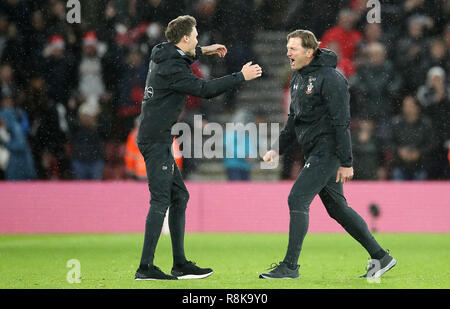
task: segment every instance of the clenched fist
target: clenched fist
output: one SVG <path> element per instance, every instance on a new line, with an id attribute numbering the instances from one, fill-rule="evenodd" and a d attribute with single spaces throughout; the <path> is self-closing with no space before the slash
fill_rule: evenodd
<path id="1" fill-rule="evenodd" d="M 276 162 L 279 158 L 279 154 L 274 150 L 269 150 L 264 156 L 263 158 L 264 162 L 268 163 L 269 164 L 275 164 Z"/>

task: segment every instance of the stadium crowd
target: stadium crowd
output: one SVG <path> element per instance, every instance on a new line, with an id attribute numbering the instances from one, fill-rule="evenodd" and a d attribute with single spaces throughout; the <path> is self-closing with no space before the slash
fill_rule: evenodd
<path id="1" fill-rule="evenodd" d="M 367 0 L 313 1 L 279 0 L 102 0 L 81 2 L 81 23 L 67 23 L 67 0 L 0 0 L 0 180 L 52 179 L 110 179 L 139 178 L 126 168 L 124 157 L 127 139 L 134 131 L 143 96 L 150 52 L 155 45 L 164 40 L 164 26 L 178 15 L 190 14 L 197 19 L 200 44 L 221 43 L 228 47 L 229 53 L 223 61 L 202 59 L 192 66 L 194 73 L 207 79 L 240 70 L 240 66 L 255 57 L 251 46 L 256 32 L 272 30 L 289 32 L 300 28 L 312 30 L 322 42 L 321 46 L 335 51 L 339 57 L 338 69 L 348 78 L 350 85 L 355 178 L 363 180 L 391 179 L 396 180 L 450 179 L 450 19 L 450 1 L 440 0 L 381 1 L 381 23 L 367 23 Z M 197 98 L 189 98 L 186 104 L 186 114 L 203 113 L 203 102 Z M 230 106 L 237 105 L 235 92 L 229 92 L 224 99 Z"/>

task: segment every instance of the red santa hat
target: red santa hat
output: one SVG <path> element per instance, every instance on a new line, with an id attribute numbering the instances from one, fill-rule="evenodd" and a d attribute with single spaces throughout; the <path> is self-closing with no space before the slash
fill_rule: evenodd
<path id="1" fill-rule="evenodd" d="M 44 58 L 49 56 L 56 50 L 64 50 L 65 46 L 65 43 L 63 37 L 59 35 L 52 35 L 49 39 L 43 51 Z"/>
<path id="2" fill-rule="evenodd" d="M 52 35 L 49 39 L 47 44 L 47 48 L 50 49 L 64 49 L 65 47 L 65 43 L 63 37 L 59 35 Z"/>
<path id="3" fill-rule="evenodd" d="M 98 40 L 96 33 L 94 31 L 90 31 L 86 33 L 83 38 L 83 42 L 84 46 L 97 46 Z"/>

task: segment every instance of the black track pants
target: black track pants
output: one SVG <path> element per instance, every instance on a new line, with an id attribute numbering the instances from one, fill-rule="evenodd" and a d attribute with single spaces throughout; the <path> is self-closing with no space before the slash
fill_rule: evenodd
<path id="1" fill-rule="evenodd" d="M 150 208 L 146 220 L 144 242 L 141 260 L 141 264 L 153 264 L 154 255 L 156 247 L 162 228 L 166 212 L 169 207 L 169 226 L 172 244 L 174 263 L 181 263 L 185 261 L 184 248 L 185 218 L 185 212 L 189 196 L 188 191 L 183 181 L 182 177 L 171 152 L 171 144 L 167 143 L 154 143 L 150 144 L 138 144 L 139 148 L 145 159 L 148 181 L 148 185 L 151 197 L 150 202 Z"/>
<path id="2" fill-rule="evenodd" d="M 382 249 L 381 248 L 370 232 L 365 222 L 353 209 L 349 207 L 343 193 L 343 186 L 341 182 L 336 183 L 336 177 L 338 168 L 340 163 L 337 157 L 333 154 L 323 152 L 310 155 L 307 160 L 304 167 L 297 178 L 290 192 L 288 199 L 290 214 L 289 237 L 289 242 L 287 252 L 284 261 L 290 264 L 296 265 L 301 251 L 303 241 L 308 229 L 309 219 L 309 208 L 312 201 L 318 193 L 329 215 L 334 219 L 355 239 L 372 255 Z"/>

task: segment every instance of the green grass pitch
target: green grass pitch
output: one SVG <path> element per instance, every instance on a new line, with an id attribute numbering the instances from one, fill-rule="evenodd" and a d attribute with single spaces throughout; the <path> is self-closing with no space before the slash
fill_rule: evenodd
<path id="1" fill-rule="evenodd" d="M 268 268 L 272 262 L 279 262 L 284 256 L 287 245 L 287 234 L 187 234 L 185 238 L 185 248 L 188 259 L 195 261 L 200 267 L 212 267 L 215 273 L 209 278 L 197 280 L 159 281 L 133 281 L 134 274 L 139 262 L 143 238 L 142 234 L 28 235 L 0 235 L 0 289 L 39 289 L 43 288 L 58 289 L 113 289 L 117 288 L 134 289 L 324 289 L 344 288 L 423 289 L 431 288 L 446 289 L 450 288 L 450 234 L 376 234 L 377 239 L 383 247 L 391 250 L 391 254 L 398 260 L 398 264 L 381 278 L 381 283 L 371 283 L 357 277 L 364 272 L 366 263 L 369 257 L 363 248 L 347 234 L 315 234 L 311 233 L 306 236 L 300 258 L 300 280 L 264 280 L 258 278 L 258 274 Z M 156 251 L 155 264 L 166 272 L 170 272 L 172 264 L 170 237 L 162 234 Z M 81 283 L 69 283 L 66 275 L 73 269 L 66 266 L 70 259 L 77 259 L 80 263 Z"/>

